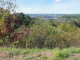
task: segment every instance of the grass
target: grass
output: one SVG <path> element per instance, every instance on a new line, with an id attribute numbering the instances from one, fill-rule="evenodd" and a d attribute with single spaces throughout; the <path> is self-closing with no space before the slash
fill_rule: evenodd
<path id="1" fill-rule="evenodd" d="M 15 53 L 17 53 L 22 54 L 20 53 L 25 54 L 32 52 L 36 52 L 45 51 L 51 51 L 51 49 L 46 49 L 48 48 L 43 49 L 35 48 L 37 49 L 31 48 L 33 49 L 26 49 L 16 48 L 12 48 L 12 52 Z M 10 47 L 6 48 L 5 47 L 3 48 L 0 47 L 0 51 L 11 51 L 11 48 Z"/>
<path id="2" fill-rule="evenodd" d="M 79 59 L 75 57 L 70 60 L 79 60 Z"/>
<path id="3" fill-rule="evenodd" d="M 54 57 L 57 58 L 65 58 L 69 57 L 69 54 L 67 52 L 57 49 L 53 51 Z"/>
<path id="4" fill-rule="evenodd" d="M 3 47 L 5 48 L 0 47 L 0 52 L 4 52 L 2 51 L 8 52 L 8 54 L 10 57 L 12 53 L 13 56 L 17 56 L 21 55 L 23 57 L 20 59 L 27 60 L 34 60 L 32 59 L 39 60 L 47 60 L 45 59 L 54 60 L 79 60 L 80 58 L 79 59 L 78 54 L 80 57 L 80 48 L 67 48 L 61 49 L 57 48 L 51 49 L 44 48 L 44 49 L 35 48 L 34 50 L 34 48 L 30 49 L 26 49 L 25 47 L 25 49 L 19 48 L 12 48 L 12 50 L 11 52 L 11 48 L 7 47 L 8 48 Z M 54 57 L 50 57 L 50 55 L 48 58 L 48 54 L 49 56 L 51 51 L 52 52 L 52 56 Z M 74 55 L 75 52 L 77 55 Z M 45 53 L 46 54 L 43 54 L 41 53 Z M 47 51 L 48 53 L 45 52 Z M 69 58 L 70 57 L 72 58 Z"/>
<path id="5" fill-rule="evenodd" d="M 43 59 L 46 59 L 47 58 L 46 55 L 41 55 L 42 60 Z"/>
<path id="6" fill-rule="evenodd" d="M 64 48 L 63 51 L 73 53 L 80 53 L 80 48 L 76 48 L 72 47 L 73 48 Z"/>

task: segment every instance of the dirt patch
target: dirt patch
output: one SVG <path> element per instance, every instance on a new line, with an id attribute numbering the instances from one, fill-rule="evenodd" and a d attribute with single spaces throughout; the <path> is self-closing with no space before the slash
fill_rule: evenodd
<path id="1" fill-rule="evenodd" d="M 31 59 L 30 60 L 40 59 L 42 55 L 45 55 L 47 58 L 43 60 L 49 60 L 49 58 L 54 58 L 54 57 L 51 51 L 38 52 L 32 52 L 34 53 L 31 52 L 27 54 L 14 55 L 12 56 L 14 57 L 10 57 L 9 54 L 9 52 L 5 51 L 0 51 L 0 60 L 26 60 L 28 58 L 30 57 Z M 78 53 L 71 53 L 72 55 L 65 59 L 70 60 L 75 57 L 76 58 L 80 59 L 80 54 Z M 23 58 L 27 58 L 25 59 Z"/>
<path id="2" fill-rule="evenodd" d="M 76 58 L 80 59 L 80 54 L 78 53 L 73 53 L 73 55 L 68 57 L 67 60 L 71 60 L 72 58 Z"/>
<path id="3" fill-rule="evenodd" d="M 0 52 L 0 60 L 17 60 L 15 59 L 20 60 L 21 60 L 22 55 L 13 56 L 15 55 L 12 56 L 14 57 L 10 57 L 8 53 L 9 52 L 1 51 Z"/>
<path id="4" fill-rule="evenodd" d="M 46 55 L 46 56 L 51 58 L 52 56 L 53 58 L 53 55 L 51 51 L 46 51 L 41 53 L 42 55 Z"/>
<path id="5" fill-rule="evenodd" d="M 35 60 L 35 58 L 37 59 L 41 59 L 39 58 L 43 55 L 46 56 L 46 60 L 50 60 L 47 58 L 51 58 L 52 57 L 53 59 L 53 55 L 51 51 L 46 51 L 42 52 L 39 52 L 29 53 L 28 52 L 27 57 L 32 57 L 32 60 Z"/>
<path id="6" fill-rule="evenodd" d="M 74 53 L 74 56 L 78 58 L 79 60 L 80 58 L 80 54 L 78 53 Z"/>
<path id="7" fill-rule="evenodd" d="M 45 52 L 40 52 L 28 53 L 27 56 L 32 57 L 30 56 L 39 57 L 42 55 L 46 55 L 46 57 L 53 57 L 53 55 L 51 51 L 43 51 Z"/>
<path id="8" fill-rule="evenodd" d="M 51 51 L 44 51 L 44 52 L 34 52 L 34 53 L 22 54 L 22 55 L 16 55 L 17 56 L 13 55 L 13 57 L 11 57 L 9 56 L 9 52 L 8 52 L 7 51 L 5 52 L 5 51 L 0 51 L 0 60 L 23 60 L 23 58 L 25 58 L 25 57 L 31 57 L 32 60 L 35 60 L 36 57 L 38 59 L 41 57 L 41 55 L 45 55 L 47 58 L 53 57 L 53 55 Z M 25 55 L 25 56 L 24 55 Z M 24 57 L 23 56 L 24 56 Z"/>

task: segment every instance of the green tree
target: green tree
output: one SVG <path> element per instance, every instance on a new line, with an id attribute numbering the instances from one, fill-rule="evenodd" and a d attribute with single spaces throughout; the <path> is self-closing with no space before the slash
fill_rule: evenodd
<path id="1" fill-rule="evenodd" d="M 22 25 L 25 18 L 25 16 L 22 12 L 18 14 L 19 16 L 19 23 Z"/>
<path id="2" fill-rule="evenodd" d="M 60 26 L 59 26 L 62 31 L 68 32 L 72 32 L 76 30 L 77 29 L 74 24 L 73 26 L 69 23 L 63 24 L 65 23 L 60 23 Z"/>
<path id="3" fill-rule="evenodd" d="M 65 31 L 65 24 L 64 23 L 60 23 L 59 27 L 60 27 L 61 30 Z"/>
<path id="4" fill-rule="evenodd" d="M 31 23 L 31 17 L 28 15 L 26 15 L 24 19 L 23 24 L 25 24 L 26 26 L 30 25 L 28 24 Z"/>

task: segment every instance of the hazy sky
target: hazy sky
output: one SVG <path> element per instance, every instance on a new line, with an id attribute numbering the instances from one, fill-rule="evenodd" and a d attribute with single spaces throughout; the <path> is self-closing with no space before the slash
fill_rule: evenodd
<path id="1" fill-rule="evenodd" d="M 16 0 L 16 2 L 18 5 L 19 6 L 17 11 L 20 12 L 26 13 L 29 14 L 27 13 L 34 14 L 80 14 L 80 0 Z"/>

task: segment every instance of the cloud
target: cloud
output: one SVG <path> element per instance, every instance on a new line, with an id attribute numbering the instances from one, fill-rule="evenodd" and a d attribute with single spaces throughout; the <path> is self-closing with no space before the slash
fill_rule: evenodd
<path id="1" fill-rule="evenodd" d="M 38 10 L 38 8 L 37 8 L 33 10 Z"/>
<path id="2" fill-rule="evenodd" d="M 28 8 L 26 9 L 30 9 L 32 8 Z"/>
<path id="3" fill-rule="evenodd" d="M 26 8 L 28 9 L 23 9 L 26 10 L 30 10 L 32 8 Z"/>
<path id="4" fill-rule="evenodd" d="M 41 11 L 43 9 L 38 9 Z"/>
<path id="5" fill-rule="evenodd" d="M 39 11 L 42 11 L 42 9 L 39 9 L 37 8 L 33 10 Z"/>
<path id="6" fill-rule="evenodd" d="M 60 0 L 54 0 L 57 2 L 62 1 Z"/>
<path id="7" fill-rule="evenodd" d="M 44 9 L 47 10 L 49 9 Z"/>
<path id="8" fill-rule="evenodd" d="M 63 9 L 64 12 L 66 9 Z"/>

